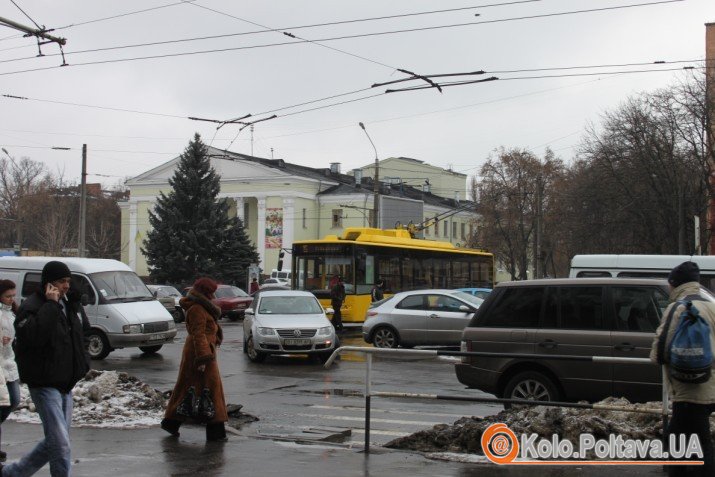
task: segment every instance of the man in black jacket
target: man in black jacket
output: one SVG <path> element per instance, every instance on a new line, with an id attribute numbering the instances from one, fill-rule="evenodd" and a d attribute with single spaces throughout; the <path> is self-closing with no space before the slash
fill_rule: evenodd
<path id="1" fill-rule="evenodd" d="M 71 472 L 71 454 L 69 432 L 72 416 L 72 389 L 79 380 L 83 378 L 90 368 L 84 346 L 83 331 L 89 325 L 81 309 L 80 300 L 70 292 L 71 273 L 66 264 L 58 261 L 49 261 L 42 270 L 41 289 L 23 302 L 18 312 L 15 324 L 16 332 L 16 357 L 21 381 L 28 385 L 32 399 L 42 422 L 45 438 L 37 444 L 33 450 L 18 461 L 2 468 L 1 476 L 30 476 L 49 462 L 51 476 L 69 476 Z"/>

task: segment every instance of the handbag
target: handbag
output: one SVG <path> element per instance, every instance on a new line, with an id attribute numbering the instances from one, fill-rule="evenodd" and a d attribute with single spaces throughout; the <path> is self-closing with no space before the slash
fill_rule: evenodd
<path id="1" fill-rule="evenodd" d="M 177 407 L 176 412 L 179 415 L 200 420 L 209 420 L 213 419 L 216 413 L 214 404 L 211 395 L 210 389 L 204 388 L 198 397 L 196 393 L 195 387 L 191 386 Z"/>

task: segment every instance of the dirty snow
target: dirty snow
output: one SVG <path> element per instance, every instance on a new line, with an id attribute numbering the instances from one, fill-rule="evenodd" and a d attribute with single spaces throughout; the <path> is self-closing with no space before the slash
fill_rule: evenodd
<path id="1" fill-rule="evenodd" d="M 123 372 L 91 370 L 75 387 L 73 391 L 74 408 L 72 425 L 76 427 L 115 428 L 145 428 L 159 425 L 166 404 L 162 393 L 135 377 Z M 26 386 L 22 384 L 21 389 L 22 397 L 20 407 L 8 417 L 18 422 L 39 423 L 40 420 Z"/>
<path id="2" fill-rule="evenodd" d="M 464 417 L 451 424 L 439 424 L 430 429 L 395 439 L 387 443 L 385 447 L 418 451 L 428 453 L 435 458 L 455 460 L 451 453 L 483 454 L 480 441 L 483 432 L 490 425 L 496 422 L 506 423 L 517 435 L 535 433 L 544 438 L 550 439 L 554 433 L 577 444 L 580 433 L 592 433 L 597 439 L 608 438 L 609 434 L 621 435 L 625 439 L 653 439 L 662 437 L 662 422 L 661 415 L 618 411 L 595 410 L 536 406 L 513 408 L 485 418 L 476 417 Z M 610 398 L 600 402 L 607 405 L 660 409 L 662 403 L 632 404 L 625 399 Z M 711 429 L 715 431 L 715 418 L 711 418 Z"/>

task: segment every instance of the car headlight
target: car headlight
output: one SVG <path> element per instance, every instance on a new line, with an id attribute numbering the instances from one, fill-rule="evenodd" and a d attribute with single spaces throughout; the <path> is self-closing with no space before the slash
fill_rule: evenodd
<path id="1" fill-rule="evenodd" d="M 138 334 L 143 332 L 143 328 L 141 324 L 134 324 L 132 325 L 125 325 L 122 327 L 123 333 L 128 334 Z"/>
<path id="2" fill-rule="evenodd" d="M 258 334 L 264 336 L 268 336 L 277 334 L 273 328 L 259 327 L 258 330 Z"/>
<path id="3" fill-rule="evenodd" d="M 176 329 L 176 325 L 174 321 L 172 320 L 170 321 L 168 321 L 168 328 L 171 329 Z"/>
<path id="4" fill-rule="evenodd" d="M 317 335 L 320 336 L 330 336 L 332 332 L 333 328 L 332 326 L 326 326 L 328 327 L 323 327 L 318 329 Z"/>

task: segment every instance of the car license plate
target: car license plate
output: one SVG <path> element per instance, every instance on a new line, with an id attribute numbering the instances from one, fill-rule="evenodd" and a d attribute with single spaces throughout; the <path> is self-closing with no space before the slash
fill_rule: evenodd
<path id="1" fill-rule="evenodd" d="M 164 333 L 158 333 L 154 334 L 151 334 L 149 337 L 149 341 L 163 340 L 166 339 L 166 334 Z"/>
<path id="2" fill-rule="evenodd" d="M 301 345 L 310 345 L 312 340 L 308 339 L 285 339 L 284 341 L 284 345 L 294 345 L 292 346 Z"/>

